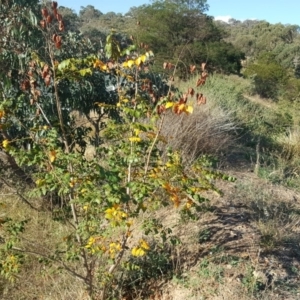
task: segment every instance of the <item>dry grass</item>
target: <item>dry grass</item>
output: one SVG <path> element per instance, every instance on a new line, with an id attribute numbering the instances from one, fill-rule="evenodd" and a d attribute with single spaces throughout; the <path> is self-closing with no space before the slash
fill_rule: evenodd
<path id="1" fill-rule="evenodd" d="M 286 153 L 287 159 L 291 158 L 292 157 L 300 157 L 300 127 L 296 127 L 288 129 L 286 133 L 278 138 L 278 142 L 283 145 L 283 152 Z"/>
<path id="2" fill-rule="evenodd" d="M 194 299 L 238 299 L 242 300 L 259 299 L 299 299 L 300 251 L 299 247 L 300 219 L 300 195 L 292 191 L 276 186 L 247 173 L 236 173 L 237 183 L 218 183 L 225 193 L 224 197 L 208 195 L 212 200 L 207 212 L 202 212 L 198 221 L 184 222 L 169 210 L 165 208 L 158 212 L 158 217 L 173 230 L 173 234 L 180 237 L 183 244 L 176 247 L 167 255 L 169 265 L 162 265 L 157 261 L 151 262 L 158 265 L 156 276 L 136 286 L 133 280 L 127 288 L 126 299 L 155 299 L 159 300 Z M 6 283 L 1 296 L 3 300 L 24 299 L 55 300 L 88 299 L 82 284 L 67 273 L 57 269 L 57 265 L 45 267 L 37 262 L 34 256 L 28 255 L 29 260 L 26 262 L 17 282 L 13 285 Z M 30 218 L 23 240 L 18 246 L 47 254 L 69 233 L 68 225 L 53 221 L 49 212 L 34 212 L 14 196 L 7 197 L 0 194 L 0 203 L 7 205 L 6 214 L 17 219 Z M 1 194 L 5 195 L 11 191 L 2 189 Z M 146 278 L 149 274 L 140 273 Z M 169 277 L 173 272 L 173 279 Z M 144 271 L 150 272 L 150 268 Z M 166 271 L 168 276 L 164 277 Z"/>
<path id="3" fill-rule="evenodd" d="M 165 146 L 170 147 L 176 150 L 181 150 L 187 163 L 191 163 L 195 160 L 202 154 L 218 155 L 221 152 L 228 152 L 229 148 L 233 145 L 234 139 L 234 133 L 237 128 L 235 123 L 231 119 L 230 113 L 223 111 L 219 108 L 209 104 L 202 106 L 195 105 L 193 114 L 189 115 L 183 114 L 179 116 L 172 113 L 167 115 L 162 129 L 162 135 L 169 138 Z"/>
<path id="4" fill-rule="evenodd" d="M 16 221 L 28 219 L 25 232 L 21 236 L 20 242 L 14 246 L 24 254 L 26 259 L 21 272 L 18 276 L 17 282 L 13 284 L 3 281 L 4 287 L 0 294 L 0 298 L 4 300 L 25 300 L 29 299 L 50 300 L 88 299 L 83 284 L 64 271 L 59 269 L 59 263 L 52 262 L 46 266 L 38 262 L 38 257 L 44 256 L 46 257 L 51 255 L 57 245 L 61 244 L 63 238 L 71 231 L 68 225 L 53 221 L 52 215 L 50 211 L 43 211 L 41 207 L 39 211 L 34 211 L 21 201 L 18 196 L 14 195 L 14 191 L 5 187 L 2 187 L 0 195 L 1 208 L 5 208 L 5 213 L 1 214 L 2 217 L 9 217 Z M 32 200 L 31 201 L 36 207 L 39 205 Z M 0 236 L 3 235 L 0 228 Z M 69 266 L 76 267 L 74 264 Z"/>
<path id="5" fill-rule="evenodd" d="M 166 286 L 161 299 L 180 299 L 184 294 L 185 299 L 240 299 L 244 300 L 257 299 L 298 299 L 300 291 L 299 287 L 300 263 L 299 233 L 300 229 L 300 195 L 294 192 L 278 186 L 274 186 L 263 180 L 259 179 L 253 174 L 237 174 L 238 182 L 234 184 L 224 184 L 225 194 L 223 198 L 215 197 L 212 202 L 211 212 L 204 214 L 197 223 L 178 224 L 176 229 L 185 244 L 185 248 L 182 248 L 178 259 L 181 265 L 182 271 L 181 275 Z M 172 216 L 165 214 L 165 221 L 171 220 Z"/>

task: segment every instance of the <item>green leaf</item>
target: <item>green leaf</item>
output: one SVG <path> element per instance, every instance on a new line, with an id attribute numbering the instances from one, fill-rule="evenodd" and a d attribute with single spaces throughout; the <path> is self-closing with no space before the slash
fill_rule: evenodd
<path id="1" fill-rule="evenodd" d="M 89 68 L 85 68 L 87 69 L 83 69 L 79 70 L 79 72 L 81 76 L 92 75 L 92 70 Z"/>
<path id="2" fill-rule="evenodd" d="M 60 63 L 59 62 L 58 69 L 59 71 L 63 72 L 65 70 L 63 69 L 69 68 L 70 64 L 71 64 L 71 60 L 69 59 L 63 61 Z"/>

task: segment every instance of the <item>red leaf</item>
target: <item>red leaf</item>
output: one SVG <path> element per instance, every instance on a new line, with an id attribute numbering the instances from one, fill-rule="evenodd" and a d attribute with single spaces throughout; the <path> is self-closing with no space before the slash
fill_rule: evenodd
<path id="1" fill-rule="evenodd" d="M 164 105 L 158 105 L 157 108 L 157 112 L 159 115 L 163 113 L 164 111 L 165 113 L 165 109 L 166 110 Z"/>
<path id="2" fill-rule="evenodd" d="M 50 15 L 48 15 L 46 19 L 46 21 L 49 25 L 52 21 L 53 17 Z"/>
<path id="3" fill-rule="evenodd" d="M 191 95 L 193 97 L 195 92 L 193 88 L 189 88 L 188 91 L 188 95 Z"/>
<path id="4" fill-rule="evenodd" d="M 64 28 L 64 24 L 62 20 L 60 21 L 59 22 L 59 28 L 58 26 L 59 31 L 64 31 L 65 27 Z"/>
<path id="5" fill-rule="evenodd" d="M 51 82 L 51 76 L 49 74 L 45 77 L 44 81 L 47 87 L 48 86 L 49 86 Z"/>
<path id="6" fill-rule="evenodd" d="M 196 66 L 194 65 L 190 65 L 190 73 L 192 73 L 196 70 Z"/>
<path id="7" fill-rule="evenodd" d="M 41 9 L 42 14 L 44 18 L 47 18 L 48 14 L 48 10 L 46 8 L 42 8 L 44 9 Z"/>
<path id="8" fill-rule="evenodd" d="M 41 26 L 44 30 L 46 26 L 46 24 L 45 20 L 41 20 L 40 23 Z"/>
<path id="9" fill-rule="evenodd" d="M 204 95 L 202 93 L 198 94 L 198 92 L 196 96 L 197 100 L 197 104 L 199 105 L 204 104 L 206 104 L 206 97 L 204 97 Z"/>

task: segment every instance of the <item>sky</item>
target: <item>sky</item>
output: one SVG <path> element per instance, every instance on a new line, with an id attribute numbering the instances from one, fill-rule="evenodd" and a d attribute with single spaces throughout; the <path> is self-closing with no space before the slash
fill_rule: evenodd
<path id="1" fill-rule="evenodd" d="M 249 19 L 265 20 L 271 23 L 294 24 L 300 25 L 300 0 L 208 0 L 207 3 L 209 4 L 210 8 L 207 14 L 221 20 L 225 21 L 231 18 L 243 21 Z M 146 4 L 150 4 L 151 0 L 128 0 L 124 1 L 104 0 L 57 0 L 58 4 L 67 7 L 74 9 L 78 13 L 81 6 L 92 5 L 103 13 L 112 12 L 125 14 L 130 8 L 135 6 L 137 7 Z"/>

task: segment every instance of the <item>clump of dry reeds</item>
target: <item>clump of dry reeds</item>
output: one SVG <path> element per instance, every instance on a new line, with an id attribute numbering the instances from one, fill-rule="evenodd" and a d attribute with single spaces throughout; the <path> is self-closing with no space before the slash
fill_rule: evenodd
<path id="1" fill-rule="evenodd" d="M 172 149 L 181 151 L 186 162 L 190 163 L 196 159 L 202 154 L 216 155 L 223 151 L 228 151 L 234 140 L 234 135 L 232 134 L 236 131 L 237 127 L 229 112 L 227 112 L 212 104 L 200 105 L 202 106 L 195 105 L 193 113 L 189 115 L 184 114 L 178 115 L 170 113 L 166 116 L 162 131 L 162 135 L 167 138 L 167 142 L 165 144 L 165 148 L 171 147 Z"/>

